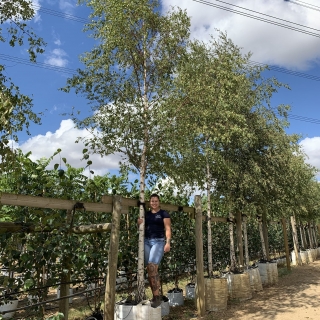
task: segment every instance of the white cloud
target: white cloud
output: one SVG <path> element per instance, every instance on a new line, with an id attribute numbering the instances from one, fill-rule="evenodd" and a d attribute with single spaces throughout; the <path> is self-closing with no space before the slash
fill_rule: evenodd
<path id="1" fill-rule="evenodd" d="M 61 46 L 61 40 L 57 38 L 56 37 L 53 41 L 53 43 L 57 46 Z"/>
<path id="2" fill-rule="evenodd" d="M 307 155 L 308 157 L 305 161 L 320 170 L 320 137 L 314 137 L 312 138 L 306 138 L 301 141 L 300 144 L 302 148 Z"/>
<path id="3" fill-rule="evenodd" d="M 59 2 L 59 6 L 60 10 L 62 10 L 64 12 L 68 14 L 72 14 L 76 6 L 76 1 L 69 0 L 69 1 L 64 0 L 60 0 Z"/>
<path id="4" fill-rule="evenodd" d="M 55 45 L 60 46 L 62 44 L 60 39 L 55 39 L 54 42 Z"/>
<path id="5" fill-rule="evenodd" d="M 53 28 L 51 33 L 53 38 L 53 40 L 54 44 L 58 46 L 61 46 L 62 44 L 61 40 L 60 39 L 60 35 L 56 33 L 56 32 Z"/>
<path id="6" fill-rule="evenodd" d="M 45 63 L 52 65 L 52 66 L 65 67 L 68 65 L 68 60 L 64 57 L 67 57 L 68 56 L 66 52 L 64 50 L 60 48 L 57 48 L 53 50 L 46 56 Z"/>
<path id="7" fill-rule="evenodd" d="M 34 21 L 37 22 L 41 21 L 41 17 L 39 13 L 39 10 L 41 6 L 40 5 L 40 1 L 38 0 L 32 0 L 32 4 L 35 12 Z"/>
<path id="8" fill-rule="evenodd" d="M 70 165 L 76 168 L 86 167 L 86 161 L 81 159 L 83 155 L 82 150 L 85 148 L 82 142 L 74 143 L 79 136 L 84 136 L 88 134 L 86 130 L 82 130 L 76 129 L 73 121 L 70 119 L 61 121 L 60 126 L 54 133 L 49 131 L 44 135 L 38 135 L 29 139 L 17 147 L 21 149 L 25 153 L 32 151 L 31 160 L 35 161 L 44 157 L 49 159 L 57 149 L 62 149 L 61 153 L 55 156 L 53 161 L 50 165 L 51 168 L 56 163 L 60 163 L 60 156 L 65 158 Z M 121 159 L 120 155 L 116 154 L 105 157 L 101 157 L 100 155 L 90 155 L 90 159 L 93 163 L 89 169 L 94 171 L 95 175 L 103 175 L 112 170 L 117 170 L 119 167 L 119 162 Z M 63 161 L 62 166 L 63 168 Z"/>
<path id="9" fill-rule="evenodd" d="M 191 16 L 191 36 L 200 40 L 208 41 L 211 35 L 217 36 L 216 28 L 222 31 L 227 31 L 228 36 L 239 46 L 243 48 L 244 52 L 253 52 L 252 60 L 257 62 L 274 64 L 293 69 L 306 70 L 315 63 L 319 63 L 320 53 L 320 43 L 319 38 L 307 35 L 246 17 L 210 6 L 189 0 L 163 0 L 163 7 L 166 12 L 172 6 L 177 6 L 183 9 L 187 9 L 188 16 Z M 320 29 L 320 25 L 319 12 L 286 1 L 270 0 L 236 0 L 227 2 L 262 13 L 316 29 Z M 211 0 L 213 4 L 231 8 L 240 11 L 244 10 Z M 308 3 L 317 5 L 317 0 L 309 0 Z M 269 20 L 275 20 L 270 17 L 259 16 Z M 253 15 L 258 15 L 257 13 L 244 11 Z M 284 24 L 289 24 L 284 21 L 278 21 Z M 302 28 L 301 26 L 295 25 L 295 27 Z M 308 30 L 317 33 L 315 30 Z"/>
<path id="10" fill-rule="evenodd" d="M 89 134 L 86 130 L 82 130 L 76 129 L 73 121 L 71 119 L 61 121 L 60 126 L 55 132 L 48 132 L 44 135 L 38 135 L 31 138 L 19 145 L 13 143 L 13 148 L 19 148 L 25 153 L 32 151 L 31 159 L 35 161 L 43 157 L 49 158 L 59 147 L 62 151 L 61 154 L 56 156 L 50 165 L 52 168 L 55 163 L 60 163 L 60 156 L 65 157 L 70 165 L 76 168 L 86 167 L 86 161 L 81 160 L 84 147 L 83 142 L 75 143 L 77 137 Z M 118 170 L 121 159 L 120 154 L 116 154 L 105 157 L 101 157 L 100 155 L 89 155 L 93 163 L 89 168 L 95 172 L 95 175 L 103 175 L 112 170 Z M 308 157 L 305 161 L 320 170 L 320 137 L 314 137 L 312 138 L 306 138 L 301 141 L 300 144 Z M 187 190 L 192 193 L 192 196 L 203 193 L 203 191 L 197 188 L 196 190 Z M 163 184 L 172 183 L 171 179 L 168 178 L 161 181 Z"/>

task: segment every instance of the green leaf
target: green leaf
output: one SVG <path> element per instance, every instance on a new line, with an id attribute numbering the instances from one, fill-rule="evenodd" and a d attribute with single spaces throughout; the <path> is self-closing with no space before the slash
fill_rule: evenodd
<path id="1" fill-rule="evenodd" d="M 26 279 L 24 282 L 24 289 L 27 290 L 32 286 L 34 285 L 34 283 L 33 279 Z"/>

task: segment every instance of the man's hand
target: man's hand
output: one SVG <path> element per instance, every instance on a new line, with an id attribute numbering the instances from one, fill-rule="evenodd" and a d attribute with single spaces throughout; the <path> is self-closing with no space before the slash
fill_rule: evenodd
<path id="1" fill-rule="evenodd" d="M 165 253 L 170 251 L 170 243 L 166 243 L 164 247 L 164 251 Z"/>

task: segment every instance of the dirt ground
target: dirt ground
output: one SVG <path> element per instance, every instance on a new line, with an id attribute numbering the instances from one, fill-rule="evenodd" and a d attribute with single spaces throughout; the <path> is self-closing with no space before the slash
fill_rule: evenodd
<path id="1" fill-rule="evenodd" d="M 249 300 L 240 302 L 229 302 L 227 310 L 219 312 L 208 312 L 203 318 L 197 317 L 197 311 L 193 300 L 185 300 L 184 306 L 170 307 L 170 314 L 162 319 L 167 320 L 261 320 L 320 320 L 320 304 L 319 300 L 320 294 L 320 259 L 307 265 L 299 266 L 292 266 L 290 273 L 284 268 L 279 269 L 279 279 L 278 284 L 265 287 L 260 291 L 253 294 L 253 298 Z M 73 308 L 86 305 L 86 303 L 83 299 L 79 299 L 79 303 L 73 304 Z M 72 319 L 83 319 L 87 318 L 82 315 L 81 317 L 69 317 Z"/>
<path id="2" fill-rule="evenodd" d="M 263 290 L 254 294 L 252 299 L 234 304 L 229 304 L 227 310 L 222 312 L 208 314 L 202 319 L 209 320 L 226 320 L 230 319 L 243 320 L 303 320 L 307 319 L 312 320 L 320 320 L 320 304 L 319 300 L 320 294 L 320 259 L 307 265 L 292 267 L 291 272 L 285 274 L 279 277 L 279 282 L 275 285 L 263 288 Z M 189 319 L 201 319 L 195 317 Z"/>

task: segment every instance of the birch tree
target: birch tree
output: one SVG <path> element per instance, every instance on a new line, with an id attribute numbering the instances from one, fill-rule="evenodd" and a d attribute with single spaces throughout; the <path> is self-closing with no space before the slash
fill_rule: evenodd
<path id="1" fill-rule="evenodd" d="M 117 153 L 123 155 L 121 165 L 128 167 L 140 175 L 140 218 L 144 218 L 145 188 L 145 182 L 148 175 L 156 173 L 163 174 L 170 163 L 170 140 L 175 138 L 174 132 L 175 128 L 174 121 L 177 110 L 166 103 L 167 98 L 172 90 L 173 86 L 173 79 L 177 63 L 186 50 L 186 44 L 189 34 L 189 18 L 180 8 L 162 15 L 159 1 L 155 0 L 110 0 L 94 1 L 88 0 L 87 5 L 92 8 L 91 21 L 86 28 L 97 41 L 97 45 L 89 52 L 83 53 L 81 60 L 85 66 L 83 70 L 79 70 L 77 75 L 68 80 L 65 91 L 75 88 L 76 92 L 84 95 L 92 103 L 93 115 L 77 122 L 79 126 L 87 129 L 93 135 L 85 139 L 88 147 L 88 152 L 98 153 L 102 156 Z M 144 222 L 139 226 L 138 285 L 136 300 L 141 301 L 144 295 L 144 264 L 143 260 Z"/>
<path id="2" fill-rule="evenodd" d="M 272 190 L 281 191 L 275 185 L 278 178 L 281 174 L 281 169 L 277 171 L 271 165 L 272 161 L 271 154 L 276 154 L 281 160 L 281 154 L 288 156 L 296 150 L 296 137 L 287 137 L 283 129 L 287 125 L 286 117 L 289 106 L 282 105 L 274 109 L 271 105 L 271 98 L 283 84 L 272 78 L 265 78 L 261 75 L 265 68 L 253 66 L 250 62 L 250 54 L 244 56 L 239 48 L 224 33 L 220 33 L 219 37 L 211 40 L 209 44 L 205 44 L 199 41 L 192 41 L 188 55 L 179 65 L 176 81 L 177 92 L 173 97 L 173 102 L 177 107 L 180 103 L 184 107 L 179 116 L 180 123 L 187 124 L 178 128 L 179 136 L 183 137 L 174 154 L 177 167 L 172 174 L 181 183 L 197 184 L 203 188 L 214 182 L 215 192 L 220 194 L 227 202 L 232 204 L 231 210 L 235 212 L 242 212 L 248 205 L 266 197 L 266 184 Z M 278 119 L 278 111 L 283 118 Z M 263 205 L 267 205 L 267 201 L 262 201 Z M 275 168 L 280 168 L 284 161 Z M 179 148 L 184 144 L 185 149 Z"/>

